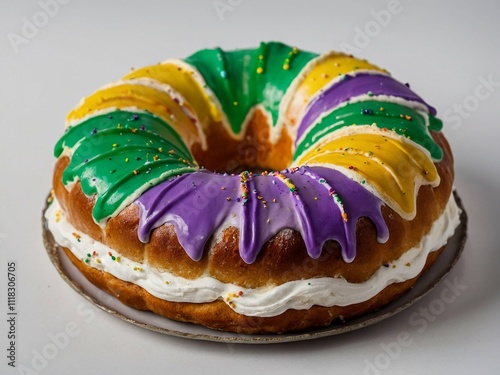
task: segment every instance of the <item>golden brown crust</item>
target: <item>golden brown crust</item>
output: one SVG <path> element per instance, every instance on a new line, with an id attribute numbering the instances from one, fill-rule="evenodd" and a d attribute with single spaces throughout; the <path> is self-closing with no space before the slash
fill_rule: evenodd
<path id="1" fill-rule="evenodd" d="M 234 227 L 226 228 L 219 239 L 213 238 L 207 242 L 203 258 L 199 261 L 193 261 L 180 246 L 172 226 L 166 224 L 152 231 L 150 241 L 145 244 L 139 241 L 137 231 L 139 219 L 137 206 L 132 204 L 109 221 L 104 229 L 95 224 L 91 214 L 95 198 L 85 196 L 78 182 L 69 191 L 62 183 L 61 176 L 69 161 L 68 157 L 61 157 L 56 164 L 53 183 L 55 194 L 72 225 L 78 230 L 116 250 L 127 258 L 188 279 L 194 279 L 205 273 L 223 282 L 235 284 L 245 288 L 254 288 L 281 284 L 288 281 L 319 277 L 341 277 L 352 283 L 359 283 L 367 280 L 378 269 L 385 264 L 397 259 L 409 249 L 418 244 L 444 209 L 451 194 L 454 176 L 452 155 L 448 144 L 442 133 L 432 133 L 433 137 L 443 150 L 444 157 L 436 166 L 441 179 L 439 187 L 421 186 L 417 199 L 417 214 L 414 220 L 406 221 L 386 205 L 381 209 L 390 233 L 389 240 L 383 244 L 378 242 L 374 226 L 369 219 L 361 218 L 357 225 L 357 255 L 352 263 L 343 262 L 338 244 L 332 241 L 326 244 L 320 258 L 313 260 L 308 255 L 300 233 L 288 229 L 283 230 L 265 244 L 255 262 L 251 264 L 244 263 L 239 254 L 238 243 L 239 231 Z M 116 296 L 126 304 L 141 309 L 149 309 L 159 314 L 173 319 L 198 323 L 217 329 L 248 333 L 267 332 L 280 332 L 324 325 L 339 317 L 352 317 L 379 307 L 393 300 L 411 286 L 418 277 L 403 283 L 391 285 L 369 301 L 344 308 L 336 307 L 324 308 L 316 306 L 308 310 L 290 310 L 278 317 L 257 319 L 237 314 L 222 301 L 200 304 L 174 303 L 160 300 L 150 295 L 138 286 L 121 281 L 106 273 L 93 269 L 69 255 L 80 270 L 96 285 Z M 263 120 L 258 111 L 247 129 L 249 138 L 253 143 L 262 133 L 264 141 L 261 147 L 269 151 L 269 134 L 259 128 Z M 272 162 L 260 150 L 253 159 L 244 157 L 238 163 L 265 166 Z M 221 165 L 226 155 L 220 153 L 214 160 L 214 164 Z M 427 266 L 431 265 L 437 256 L 437 251 L 428 256 Z M 219 141 L 228 142 L 229 148 L 238 147 L 223 137 Z M 281 165 L 284 160 L 278 159 L 273 162 Z M 283 139 L 286 144 L 290 138 L 286 135 Z M 266 153 L 277 157 L 275 152 Z M 266 124 L 260 128 L 268 129 Z"/>
<path id="2" fill-rule="evenodd" d="M 139 241 L 137 234 L 138 220 L 138 207 L 132 204 L 115 217 L 109 220 L 103 231 L 93 220 L 91 214 L 93 199 L 85 196 L 78 183 L 68 192 L 61 182 L 61 175 L 69 160 L 63 156 L 57 163 L 54 178 L 55 194 L 75 228 L 116 250 L 126 257 L 138 262 L 145 262 L 161 270 L 170 272 L 182 277 L 194 279 L 206 271 L 212 276 L 223 282 L 228 282 L 249 288 L 281 284 L 288 281 L 314 277 L 343 277 L 350 282 L 361 282 L 366 280 L 382 265 L 399 258 L 407 250 L 419 243 L 423 235 L 428 232 L 432 224 L 443 211 L 451 193 L 453 177 L 452 156 L 445 138 L 440 134 L 436 134 L 435 139 L 444 150 L 444 159 L 436 165 L 442 181 L 438 187 L 421 186 L 417 200 L 417 217 L 411 221 L 406 221 L 387 206 L 383 206 L 383 214 L 390 232 L 389 240 L 382 244 L 378 242 L 373 224 L 368 219 L 360 218 L 357 228 L 357 254 L 353 262 L 345 263 L 342 258 L 338 244 L 332 241 L 326 244 L 322 256 L 314 261 L 308 255 L 300 233 L 290 230 L 283 230 L 265 244 L 255 262 L 249 265 L 240 258 L 238 246 L 238 230 L 233 227 L 227 228 L 219 241 L 208 241 L 203 258 L 199 261 L 193 261 L 180 246 L 172 226 L 166 224 L 152 232 L 150 242 L 146 244 Z"/>

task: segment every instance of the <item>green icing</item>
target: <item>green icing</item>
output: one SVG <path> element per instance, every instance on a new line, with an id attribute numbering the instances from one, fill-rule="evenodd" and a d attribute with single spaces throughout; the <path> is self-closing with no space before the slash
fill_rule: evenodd
<path id="1" fill-rule="evenodd" d="M 63 173 L 62 179 L 64 184 L 77 180 L 81 182 L 82 190 L 87 196 L 97 195 L 93 214 L 94 219 L 98 222 L 112 215 L 125 203 L 131 202 L 150 187 L 175 175 L 192 172 L 197 169 L 192 156 L 177 133 L 161 119 L 148 113 L 135 113 L 124 111 L 116 111 L 111 113 L 90 118 L 74 127 L 69 128 L 56 145 L 54 151 L 57 158 L 62 153 L 65 147 L 72 148 L 73 152 L 70 163 Z"/>
<path id="2" fill-rule="evenodd" d="M 427 149 L 434 160 L 441 160 L 443 156 L 443 152 L 430 135 L 429 130 L 434 131 L 439 131 L 442 127 L 442 121 L 429 114 L 429 127 L 427 128 L 425 118 L 418 112 L 410 108 L 395 103 L 376 101 L 361 101 L 347 104 L 332 111 L 311 126 L 309 131 L 297 142 L 297 146 L 294 154 L 294 160 L 296 159 L 327 134 L 346 126 L 363 125 L 370 125 L 374 124 L 380 128 L 386 128 L 394 131 L 401 135 L 410 139 Z"/>
<path id="3" fill-rule="evenodd" d="M 76 126 L 70 127 L 57 143 L 54 150 L 55 156 L 60 156 L 66 147 L 73 151 L 70 163 L 63 173 L 63 184 L 79 180 L 84 193 L 89 196 L 96 195 L 96 201 L 92 214 L 97 223 L 113 215 L 118 209 L 131 202 L 150 187 L 175 175 L 194 172 L 198 168 L 190 152 L 176 131 L 163 120 L 149 113 L 137 113 L 118 110 L 110 113 L 89 118 Z M 277 42 L 261 43 L 259 48 L 226 52 L 218 48 L 199 51 L 185 60 L 201 73 L 210 89 L 217 97 L 234 133 L 240 133 L 246 117 L 254 105 L 261 104 L 271 116 L 275 126 L 281 101 L 289 86 L 307 63 L 319 55 L 301 51 Z M 297 144 L 294 159 L 306 151 L 326 134 L 345 126 L 368 124 L 390 129 L 413 140 L 427 149 L 435 160 L 442 160 L 442 151 L 432 138 L 429 131 L 440 131 L 443 123 L 432 115 L 428 116 L 429 123 L 427 128 L 425 118 L 418 112 L 394 103 L 371 101 L 350 103 L 336 109 L 317 121 Z"/>
<path id="4" fill-rule="evenodd" d="M 428 119 L 429 117 L 429 123 L 428 128 L 430 131 L 434 131 L 437 132 L 441 131 L 443 127 L 443 123 L 440 119 L 433 116 L 429 114 Z"/>
<path id="5" fill-rule="evenodd" d="M 146 130 L 168 140 L 172 143 L 172 147 L 176 149 L 178 153 L 188 159 L 192 160 L 192 156 L 177 132 L 173 129 L 161 119 L 149 113 L 138 113 L 118 110 L 113 112 L 92 117 L 78 124 L 67 129 L 65 133 L 59 140 L 55 146 L 54 153 L 57 158 L 62 153 L 65 147 L 69 148 L 73 148 L 75 144 L 84 139 L 90 137 L 89 143 L 83 146 L 89 147 L 88 152 L 93 153 L 92 149 L 94 145 L 98 145 L 103 141 L 98 132 L 103 130 L 121 127 L 139 130 Z"/>
<path id="6" fill-rule="evenodd" d="M 261 104 L 270 113 L 274 125 L 277 121 L 280 103 L 288 87 L 307 63 L 318 55 L 313 53 L 301 51 L 281 43 L 280 42 L 261 43 L 260 48 L 252 49 L 238 50 L 227 52 L 219 48 L 202 50 L 185 59 L 185 61 L 195 67 L 203 76 L 207 84 L 217 97 L 229 121 L 232 131 L 236 134 L 241 132 L 243 122 L 251 108 L 257 104 Z"/>

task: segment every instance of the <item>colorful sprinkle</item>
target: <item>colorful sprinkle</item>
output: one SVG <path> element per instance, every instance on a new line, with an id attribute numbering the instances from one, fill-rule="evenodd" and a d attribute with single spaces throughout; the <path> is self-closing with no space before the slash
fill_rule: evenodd
<path id="1" fill-rule="evenodd" d="M 297 190 L 296 187 L 288 177 L 279 172 L 277 172 L 275 176 L 279 178 L 283 181 L 288 188 L 291 193 L 296 193 Z"/>

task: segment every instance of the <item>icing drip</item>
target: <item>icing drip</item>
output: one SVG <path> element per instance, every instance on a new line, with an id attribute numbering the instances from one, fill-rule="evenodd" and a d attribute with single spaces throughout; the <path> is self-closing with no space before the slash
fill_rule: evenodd
<path id="1" fill-rule="evenodd" d="M 425 102 L 407 86 L 393 79 L 390 75 L 360 73 L 355 75 L 345 75 L 337 82 L 310 101 L 306 109 L 298 128 L 297 138 L 300 139 L 308 127 L 319 117 L 324 113 L 329 111 L 340 104 L 347 101 L 352 98 L 363 95 L 375 96 L 380 95 L 393 96 L 420 103 L 426 106 L 428 110 L 432 115 L 436 115 L 436 110 Z"/>
<path id="2" fill-rule="evenodd" d="M 206 242 L 216 230 L 224 224 L 226 218 L 230 218 L 230 223 L 240 228 L 239 249 L 242 259 L 248 263 L 254 262 L 262 246 L 282 229 L 291 228 L 302 234 L 309 255 L 313 258 L 319 257 L 324 243 L 328 240 L 337 240 L 342 248 L 342 256 L 348 263 L 354 259 L 356 247 L 356 222 L 362 216 L 372 220 L 377 230 L 379 241 L 384 242 L 388 237 L 387 227 L 381 213 L 382 202 L 359 184 L 335 170 L 319 167 L 303 167 L 287 171 L 258 174 L 245 173 L 241 175 L 222 175 L 202 170 L 165 181 L 144 193 L 136 202 L 140 210 L 139 239 L 146 243 L 153 229 L 166 223 L 173 224 L 180 243 L 193 260 L 201 260 Z"/>
<path id="3" fill-rule="evenodd" d="M 260 48 L 224 52 L 221 48 L 202 50 L 185 59 L 187 63 L 193 66 L 201 73 L 210 89 L 215 93 L 228 120 L 233 134 L 239 134 L 242 130 L 247 115 L 255 105 L 261 104 L 265 110 L 269 112 L 274 126 L 277 122 L 280 103 L 287 89 L 308 61 L 318 55 L 302 51 L 280 43 L 273 42 L 269 43 L 261 43 Z"/>
<path id="4" fill-rule="evenodd" d="M 151 186 L 174 175 L 191 172 L 197 169 L 189 152 L 176 133 L 160 119 L 150 114 L 140 114 L 117 111 L 109 114 L 93 117 L 74 127 L 70 128 L 56 145 L 55 150 L 56 157 L 61 155 L 65 149 L 70 153 L 71 159 L 63 174 L 63 184 L 80 181 L 83 192 L 89 196 L 97 194 L 93 215 L 96 222 L 104 223 L 107 218 L 120 211 L 135 200 L 144 191 Z"/>
<path id="5" fill-rule="evenodd" d="M 55 147 L 55 156 L 68 155 L 71 161 L 62 176 L 66 187 L 80 180 L 84 194 L 95 195 L 94 220 L 101 225 L 135 200 L 140 209 L 139 238 L 146 243 L 152 230 L 166 222 L 173 224 L 182 245 L 191 258 L 200 260 L 206 243 L 219 227 L 232 224 L 239 229 L 241 257 L 249 264 L 255 260 L 262 246 L 282 229 L 291 228 L 301 233 L 311 258 L 319 257 L 325 240 L 337 240 L 341 246 L 344 259 L 349 263 L 355 256 L 355 231 L 358 218 L 366 216 L 375 224 L 380 242 L 387 238 L 387 229 L 380 212 L 381 205 L 387 204 L 408 221 L 415 216 L 415 198 L 422 183 L 437 187 L 439 177 L 432 160 L 441 160 L 442 151 L 433 140 L 430 132 L 441 130 L 442 122 L 433 116 L 437 112 L 406 86 L 396 81 L 375 65 L 343 54 L 330 53 L 320 56 L 279 43 L 261 43 L 259 48 L 225 52 L 219 48 L 197 52 L 183 61 L 173 60 L 131 72 L 120 81 L 103 87 L 82 101 L 68 116 L 68 130 Z M 268 114 L 272 137 L 279 134 L 285 125 L 293 136 L 297 132 L 293 165 L 309 165 L 281 172 L 254 174 L 248 172 L 233 176 L 200 171 L 190 151 L 194 144 L 206 149 L 210 126 L 225 126 L 232 139 L 242 139 L 248 121 L 257 105 Z"/>
<path id="6" fill-rule="evenodd" d="M 290 309 L 307 309 L 314 305 L 327 306 L 345 306 L 367 301 L 389 285 L 408 280 L 418 275 L 422 270 L 429 253 L 442 247 L 460 223 L 460 210 L 452 195 L 443 213 L 433 224 L 430 230 L 415 247 L 410 249 L 398 259 L 380 267 L 369 279 L 361 283 L 352 283 L 342 278 L 321 277 L 290 281 L 283 284 L 252 289 L 229 283 L 223 283 L 207 274 L 195 279 L 186 279 L 167 272 L 161 272 L 157 269 L 146 264 L 135 262 L 74 228 L 69 222 L 57 199 L 52 202 L 45 214 L 49 228 L 60 245 L 69 248 L 76 257 L 89 266 L 109 273 L 122 280 L 133 283 L 143 288 L 149 293 L 159 298 L 170 301 L 198 303 L 211 302 L 219 298 L 240 314 L 265 317 L 276 316 Z"/>
<path id="7" fill-rule="evenodd" d="M 357 179 L 360 183 L 376 189 L 372 193 L 378 193 L 385 203 L 407 220 L 412 220 L 416 214 L 416 199 L 419 187 L 425 183 L 435 187 L 439 184 L 440 178 L 432 161 L 424 152 L 412 143 L 401 139 L 375 127 L 355 127 L 362 130 L 362 132 L 332 139 L 316 149 L 308 151 L 298 163 L 312 165 L 326 165 L 332 168 L 341 168 L 362 177 Z"/>

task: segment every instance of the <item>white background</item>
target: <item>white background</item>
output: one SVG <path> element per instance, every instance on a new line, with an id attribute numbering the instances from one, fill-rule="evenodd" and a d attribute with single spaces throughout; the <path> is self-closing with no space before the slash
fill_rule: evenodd
<path id="1" fill-rule="evenodd" d="M 203 1 L 93 1 L 73 0 L 44 11 L 41 2 L 2 0 L 0 7 L 0 199 L 0 373 L 63 374 L 203 374 L 220 373 L 355 374 L 372 373 L 397 374 L 500 374 L 500 287 L 500 248 L 499 106 L 500 92 L 500 3 L 493 1 L 401 1 L 395 7 L 387 0 L 365 2 L 213 0 Z M 427 326 L 411 324 L 411 315 L 439 305 L 444 284 L 406 311 L 376 325 L 347 334 L 318 340 L 275 345 L 228 345 L 170 337 L 135 327 L 90 305 L 63 282 L 48 259 L 41 238 L 41 210 L 50 187 L 53 164 L 53 146 L 62 133 L 65 114 L 82 98 L 103 84 L 117 79 L 133 67 L 140 67 L 172 57 L 184 57 L 201 48 L 220 46 L 226 49 L 257 46 L 261 40 L 276 40 L 319 52 L 351 46 L 355 54 L 388 69 L 399 80 L 411 83 L 412 88 L 438 109 L 455 154 L 457 187 L 470 218 L 468 242 L 463 256 L 447 279 L 467 287 L 444 310 L 427 318 Z M 17 370 L 7 366 L 7 261 L 17 261 L 18 311 Z M 51 344 L 51 335 L 63 332 L 69 323 L 78 333 L 41 368 L 33 368 L 33 359 Z M 404 331 L 412 343 L 397 350 L 395 342 Z M 25 26 L 27 22 L 37 22 L 36 30 Z M 395 357 L 390 359 L 386 348 L 392 348 Z M 367 370 L 370 363 L 379 368 Z"/>

